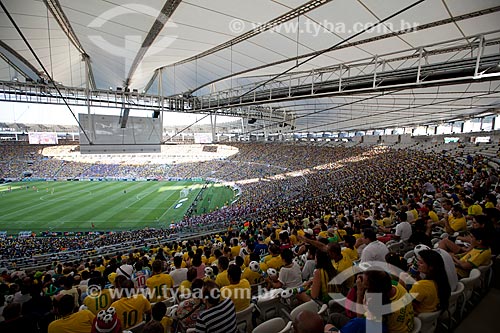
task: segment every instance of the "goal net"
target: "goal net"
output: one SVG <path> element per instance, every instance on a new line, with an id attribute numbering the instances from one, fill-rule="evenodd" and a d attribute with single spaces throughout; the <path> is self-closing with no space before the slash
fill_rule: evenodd
<path id="1" fill-rule="evenodd" d="M 180 195 L 180 199 L 187 198 L 189 194 L 189 189 L 187 188 L 183 188 L 182 190 L 181 188 Z"/>

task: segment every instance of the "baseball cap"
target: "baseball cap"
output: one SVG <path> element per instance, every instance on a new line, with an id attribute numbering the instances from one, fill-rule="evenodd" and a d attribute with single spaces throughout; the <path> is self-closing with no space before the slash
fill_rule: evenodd
<path id="1" fill-rule="evenodd" d="M 108 281 L 113 284 L 114 284 L 115 279 L 117 275 L 117 273 L 110 273 L 108 276 Z"/>

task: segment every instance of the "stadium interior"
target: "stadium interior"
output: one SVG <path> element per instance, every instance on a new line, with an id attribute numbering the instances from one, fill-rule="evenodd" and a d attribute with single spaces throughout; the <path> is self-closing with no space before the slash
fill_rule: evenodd
<path id="1" fill-rule="evenodd" d="M 58 333 L 63 332 L 196 332 L 311 333 L 334 332 L 495 332 L 500 292 L 500 8 L 499 0 L 188 0 L 138 1 L 0 0 L 0 332 Z"/>

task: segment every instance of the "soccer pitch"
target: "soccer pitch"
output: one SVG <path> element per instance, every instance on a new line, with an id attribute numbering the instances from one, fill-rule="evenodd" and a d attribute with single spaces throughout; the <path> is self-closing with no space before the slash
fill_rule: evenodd
<path id="1" fill-rule="evenodd" d="M 168 227 L 171 222 L 180 221 L 204 186 L 205 182 L 185 181 L 38 181 L 10 183 L 0 185 L 0 231 L 5 231 L 9 234 L 16 234 L 21 231 L 32 231 L 37 233 L 44 231 L 107 231 L 141 229 L 147 227 Z M 232 201 L 234 197 L 233 190 L 223 185 L 210 183 L 202 192 L 196 208 L 198 214 L 215 210 Z M 181 200 L 180 191 L 186 188 L 190 189 L 187 200 Z"/>

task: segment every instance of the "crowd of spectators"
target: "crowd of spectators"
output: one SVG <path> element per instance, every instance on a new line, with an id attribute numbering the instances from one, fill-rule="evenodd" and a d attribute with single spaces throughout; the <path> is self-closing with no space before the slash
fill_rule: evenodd
<path id="1" fill-rule="evenodd" d="M 177 165 L 170 169 L 163 169 L 165 175 L 179 177 L 210 176 L 236 182 L 243 191 L 240 200 L 230 207 L 207 214 L 186 218 L 178 225 L 194 227 L 252 220 L 271 219 L 278 222 L 297 218 L 313 220 L 327 213 L 337 215 L 347 213 L 356 214 L 366 208 L 373 209 L 378 218 L 382 209 L 416 196 L 425 182 L 431 181 L 437 185 L 462 185 L 477 178 L 476 187 L 491 177 L 484 167 L 474 173 L 474 169 L 462 167 L 449 158 L 438 154 L 427 154 L 419 151 L 363 148 L 359 147 L 337 148 L 268 144 L 235 144 L 239 149 L 239 153 L 227 160 L 205 162 Z M 92 235 L 55 239 L 24 239 L 2 240 L 9 243 L 2 247 L 2 255 L 15 257 L 21 255 L 29 257 L 36 254 L 58 252 L 65 249 L 70 250 L 107 245 L 137 238 L 136 232 L 120 232 L 110 235 L 97 237 Z M 89 167 L 82 173 L 89 176 L 132 175 L 138 176 L 134 170 L 151 168 L 157 171 L 162 167 L 157 165 L 138 166 L 130 165 L 103 165 L 97 164 Z M 266 166 L 280 165 L 281 175 L 276 177 L 265 175 L 252 162 L 267 170 Z M 152 237 L 161 237 L 172 231 L 156 230 L 142 231 Z M 21 155 L 33 155 L 28 146 L 23 146 Z M 475 164 L 481 166 L 482 160 L 476 159 Z M 67 162 L 73 168 L 76 162 Z"/>

